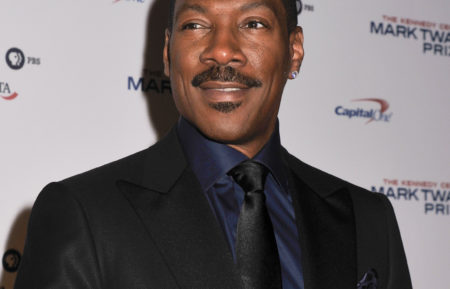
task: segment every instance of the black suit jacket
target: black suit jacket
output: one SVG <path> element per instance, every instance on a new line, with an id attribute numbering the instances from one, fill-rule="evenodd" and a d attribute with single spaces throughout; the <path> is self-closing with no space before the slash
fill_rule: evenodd
<path id="1" fill-rule="evenodd" d="M 167 137 L 148 149 L 102 167 L 45 187 L 37 199 L 32 211 L 24 253 L 15 285 L 15 289 L 66 288 L 112 289 L 189 288 L 204 289 L 239 288 L 239 278 L 223 233 L 194 174 L 187 163 L 174 130 Z M 299 233 L 306 289 L 343 289 L 356 288 L 357 283 L 370 268 L 375 269 L 378 276 L 378 288 L 401 289 L 411 288 L 407 265 L 395 217 L 389 201 L 382 195 L 369 192 L 306 165 L 284 150 L 284 160 L 290 169 L 290 182 Z"/>

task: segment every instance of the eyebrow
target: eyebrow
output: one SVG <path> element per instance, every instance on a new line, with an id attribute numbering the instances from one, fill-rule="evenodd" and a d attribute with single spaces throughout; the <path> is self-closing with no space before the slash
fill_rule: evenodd
<path id="1" fill-rule="evenodd" d="M 180 14 L 185 12 L 189 10 L 192 10 L 198 12 L 202 14 L 206 14 L 207 13 L 207 9 L 204 7 L 200 5 L 196 4 L 187 4 L 185 2 L 177 12 L 175 16 L 175 21 L 178 19 Z"/>
<path id="2" fill-rule="evenodd" d="M 274 10 L 274 7 L 264 2 L 253 2 L 244 5 L 240 7 L 240 10 L 243 12 L 254 9 L 259 7 L 263 7 L 267 8 L 271 10 Z"/>
<path id="3" fill-rule="evenodd" d="M 175 21 L 178 19 L 180 14 L 186 12 L 184 11 L 192 10 L 196 12 L 198 12 L 202 14 L 206 14 L 208 11 L 205 7 L 198 4 L 188 4 L 184 3 L 180 9 L 177 12 L 175 16 Z M 265 2 L 260 1 L 258 2 L 254 2 L 246 4 L 245 4 L 239 8 L 242 12 L 245 12 L 260 7 L 264 7 L 273 11 L 274 11 L 274 7 L 270 5 Z"/>

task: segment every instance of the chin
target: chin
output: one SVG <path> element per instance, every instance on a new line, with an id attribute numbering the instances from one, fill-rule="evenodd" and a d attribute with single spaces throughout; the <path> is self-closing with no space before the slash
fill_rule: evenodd
<path id="1" fill-rule="evenodd" d="M 246 135 L 246 131 L 243 125 L 239 123 L 240 124 L 234 124 L 229 122 L 225 123 L 221 122 L 223 123 L 212 125 L 211 124 L 213 123 L 209 123 L 211 125 L 202 126 L 197 126 L 204 135 L 210 139 L 220 143 L 229 144 L 238 144 L 244 142 L 245 139 L 247 139 Z"/>

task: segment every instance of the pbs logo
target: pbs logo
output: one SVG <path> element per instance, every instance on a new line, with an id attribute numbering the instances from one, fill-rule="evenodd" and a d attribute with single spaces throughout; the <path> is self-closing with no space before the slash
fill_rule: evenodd
<path id="1" fill-rule="evenodd" d="M 6 56 L 6 62 L 9 67 L 14 70 L 18 70 L 22 68 L 24 66 L 25 62 L 25 56 L 23 52 L 20 49 L 16 48 L 12 48 L 7 51 Z"/>
<path id="2" fill-rule="evenodd" d="M 296 0 L 296 2 L 297 14 L 300 15 L 303 9 L 303 5 L 301 0 Z"/>

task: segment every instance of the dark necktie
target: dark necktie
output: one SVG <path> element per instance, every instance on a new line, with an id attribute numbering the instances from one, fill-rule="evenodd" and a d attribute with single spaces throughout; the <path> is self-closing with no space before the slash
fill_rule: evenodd
<path id="1" fill-rule="evenodd" d="M 241 277 L 243 289 L 282 289 L 280 262 L 276 242 L 271 221 L 267 211 L 265 202 L 264 185 L 268 170 L 265 166 L 256 162 L 248 159 L 232 169 L 229 173 L 233 178 L 243 189 L 245 193 L 244 201 L 242 205 L 237 227 L 236 248 L 236 252 L 237 264 Z"/>

